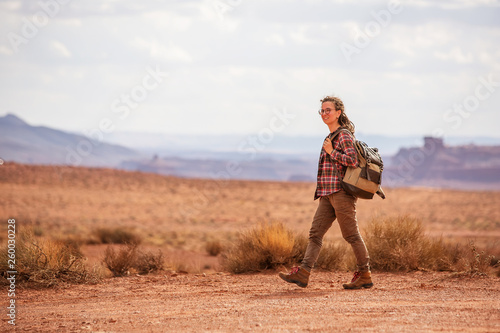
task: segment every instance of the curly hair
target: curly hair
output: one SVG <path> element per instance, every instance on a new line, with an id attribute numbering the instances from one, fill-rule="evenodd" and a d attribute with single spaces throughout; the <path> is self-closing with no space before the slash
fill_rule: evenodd
<path id="1" fill-rule="evenodd" d="M 338 120 L 340 125 L 341 126 L 347 129 L 354 135 L 355 130 L 355 126 L 353 122 L 349 120 L 349 119 L 346 114 L 344 109 L 344 105 L 341 99 L 337 97 L 331 96 L 327 96 L 321 100 L 321 103 L 327 102 L 331 102 L 334 104 L 335 108 L 337 111 L 341 110 L 341 115 L 340 115 Z"/>

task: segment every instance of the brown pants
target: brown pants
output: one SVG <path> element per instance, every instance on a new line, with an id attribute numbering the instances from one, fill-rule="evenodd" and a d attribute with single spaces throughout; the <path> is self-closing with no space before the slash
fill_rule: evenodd
<path id="1" fill-rule="evenodd" d="M 309 234 L 309 241 L 301 267 L 310 271 L 316 262 L 322 246 L 323 237 L 332 225 L 335 219 L 337 219 L 344 239 L 352 246 L 357 263 L 357 269 L 361 272 L 369 270 L 369 255 L 364 242 L 359 232 L 356 216 L 356 203 L 357 199 L 343 190 L 320 198 L 319 205 L 315 214 Z"/>

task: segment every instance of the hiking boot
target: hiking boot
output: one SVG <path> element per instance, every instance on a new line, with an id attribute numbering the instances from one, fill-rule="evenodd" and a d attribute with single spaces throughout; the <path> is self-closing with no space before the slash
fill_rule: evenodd
<path id="1" fill-rule="evenodd" d="M 373 284 L 371 278 L 371 274 L 370 270 L 365 272 L 355 272 L 353 277 L 350 283 L 343 284 L 344 289 L 352 289 L 369 288 L 373 287 Z"/>
<path id="2" fill-rule="evenodd" d="M 308 285 L 309 275 L 310 277 L 310 272 L 303 268 L 299 267 L 293 267 L 290 273 L 287 274 L 282 272 L 279 273 L 280 278 L 281 278 L 287 282 L 296 284 L 300 287 L 304 288 Z"/>

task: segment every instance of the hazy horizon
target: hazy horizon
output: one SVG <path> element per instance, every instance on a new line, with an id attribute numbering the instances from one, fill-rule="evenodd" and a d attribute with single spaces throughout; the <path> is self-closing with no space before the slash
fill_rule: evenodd
<path id="1" fill-rule="evenodd" d="M 249 149 L 255 149 L 259 158 L 304 156 L 315 157 L 322 141 L 329 129 L 325 126 L 323 133 L 296 135 L 289 135 L 285 133 L 275 133 L 267 137 L 268 132 L 252 133 L 224 134 L 207 134 L 195 135 L 152 132 L 116 131 L 111 133 L 91 132 L 79 133 L 62 128 L 43 126 L 55 130 L 84 136 L 102 142 L 119 145 L 149 154 L 157 154 L 174 157 L 190 157 L 193 152 L 197 152 L 196 156 L 207 158 L 224 158 L 235 152 L 243 152 Z M 386 156 L 395 155 L 401 148 L 422 147 L 424 142 L 424 135 L 407 135 L 397 136 L 368 134 L 361 132 L 357 132 L 356 137 L 374 147 L 378 147 L 382 154 Z M 484 136 L 449 136 L 443 137 L 445 145 L 449 146 L 466 145 L 470 144 L 492 146 L 500 146 L 500 138 Z M 41 125 L 26 123 L 30 126 L 38 127 Z M 20 116 L 10 113 L 10 114 L 24 121 Z M 0 114 L 0 119 L 7 115 Z"/>

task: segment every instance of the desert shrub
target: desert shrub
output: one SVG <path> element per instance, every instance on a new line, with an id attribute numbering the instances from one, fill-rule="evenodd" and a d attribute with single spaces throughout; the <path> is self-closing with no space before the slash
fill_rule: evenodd
<path id="1" fill-rule="evenodd" d="M 162 251 L 158 249 L 158 253 L 156 255 L 151 252 L 144 253 L 139 251 L 134 267 L 139 274 L 147 274 L 161 271 L 165 269 L 164 258 Z"/>
<path id="2" fill-rule="evenodd" d="M 272 223 L 270 224 L 261 224 L 254 228 L 241 234 L 237 242 L 229 249 L 223 253 L 222 260 L 222 267 L 227 270 L 234 273 L 241 273 L 276 268 L 280 266 L 295 264 L 301 262 L 304 256 L 309 239 L 304 236 L 296 236 L 291 231 L 286 229 L 281 223 Z M 315 267 L 319 269 L 328 270 L 344 269 L 346 266 L 346 244 L 325 243 L 320 254 Z"/>
<path id="3" fill-rule="evenodd" d="M 137 244 L 128 244 L 117 250 L 110 246 L 105 251 L 103 261 L 106 268 L 108 268 L 115 277 L 130 275 L 132 272 L 136 272 L 140 274 L 146 274 L 163 270 L 164 268 L 164 260 L 163 253 L 159 250 L 157 255 L 150 252 L 143 253 L 139 248 Z"/>
<path id="4" fill-rule="evenodd" d="M 455 263 L 454 267 L 457 272 L 456 276 L 457 275 L 464 276 L 464 275 L 472 277 L 479 276 L 486 276 L 490 271 L 492 266 L 492 262 L 493 256 L 488 254 L 484 251 L 479 251 L 473 241 L 470 241 L 468 246 L 461 246 L 459 251 L 461 254 L 460 259 Z"/>
<path id="5" fill-rule="evenodd" d="M 494 244 L 497 246 L 494 251 L 491 252 L 495 254 L 492 255 L 491 263 L 490 263 L 493 268 L 496 269 L 496 276 L 499 277 L 500 277 L 500 253 L 499 249 L 498 244 Z"/>
<path id="6" fill-rule="evenodd" d="M 89 270 L 85 265 L 84 259 L 78 247 L 74 244 L 68 245 L 63 242 L 36 238 L 30 230 L 18 234 L 16 241 L 16 267 L 17 274 L 16 281 L 37 287 L 49 287 L 57 285 L 61 283 L 98 283 L 102 277 L 96 268 Z M 12 270 L 7 265 L 8 261 L 8 257 L 7 247 L 0 253 L 0 272 L 3 278 L 1 283 L 6 283 L 7 271 Z"/>
<path id="7" fill-rule="evenodd" d="M 392 272 L 418 270 L 455 271 L 472 276 L 485 274 L 498 264 L 494 257 L 481 252 L 471 243 L 468 247 L 458 244 L 453 245 L 447 244 L 441 239 L 435 239 L 426 235 L 419 220 L 406 216 L 374 220 L 368 225 L 364 237 L 370 256 L 371 267 L 375 270 Z M 258 271 L 301 262 L 304 256 L 308 241 L 305 236 L 296 236 L 279 223 L 259 225 L 253 229 L 242 233 L 236 243 L 224 252 L 222 256 L 222 267 L 226 270 L 235 273 Z M 346 269 L 355 266 L 352 253 L 348 248 L 347 243 L 325 242 L 316 263 L 315 268 L 329 271 Z"/>
<path id="8" fill-rule="evenodd" d="M 223 246 L 221 242 L 217 240 L 215 241 L 211 241 L 207 242 L 205 248 L 207 253 L 212 256 L 216 256 L 220 254 L 222 252 L 223 248 Z"/>
<path id="9" fill-rule="evenodd" d="M 330 271 L 338 270 L 342 270 L 346 268 L 347 247 L 344 243 L 339 244 L 339 243 L 328 242 L 323 245 L 317 261 L 314 268 Z"/>
<path id="10" fill-rule="evenodd" d="M 98 241 L 103 244 L 140 244 L 142 240 L 140 236 L 133 232 L 133 231 L 121 228 L 100 228 L 95 230 L 94 234 Z"/>
<path id="11" fill-rule="evenodd" d="M 314 268 L 328 271 L 341 270 L 345 269 L 347 265 L 346 263 L 347 247 L 344 243 L 324 242 L 317 261 Z M 294 248 L 291 262 L 295 263 L 299 263 L 303 260 L 308 242 L 308 238 L 302 235 L 294 237 Z"/>
<path id="12" fill-rule="evenodd" d="M 68 248 L 68 249 L 72 254 L 73 255 L 78 258 L 84 258 L 84 256 L 81 250 L 81 247 L 84 243 L 84 241 L 76 237 L 66 237 L 68 238 L 59 239 L 56 241 L 61 243 Z"/>
<path id="13" fill-rule="evenodd" d="M 366 228 L 366 233 L 364 238 L 370 255 L 370 262 L 373 269 L 384 271 L 406 271 L 422 269 L 430 269 L 443 270 L 450 269 L 450 261 L 445 246 L 441 240 L 434 240 L 425 235 L 420 221 L 411 217 L 405 216 L 400 217 L 380 219 L 381 220 L 373 220 L 370 225 Z"/>
<path id="14" fill-rule="evenodd" d="M 137 245 L 133 244 L 128 244 L 117 251 L 111 246 L 107 247 L 105 251 L 104 256 L 103 262 L 106 268 L 108 268 L 114 276 L 124 276 L 130 274 L 130 269 L 134 266 L 137 255 Z"/>
<path id="15" fill-rule="evenodd" d="M 222 267 L 227 270 L 234 273 L 240 273 L 252 271 L 260 271 L 266 269 L 289 264 L 293 256 L 294 250 L 294 237 L 291 231 L 287 230 L 281 223 L 271 223 L 269 224 L 261 224 L 250 230 L 242 233 L 234 245 L 223 254 L 222 263 Z"/>
<path id="16" fill-rule="evenodd" d="M 299 263 L 303 260 L 307 246 L 308 242 L 308 238 L 303 235 L 296 235 L 294 238 L 294 244 L 292 254 L 292 262 L 295 263 Z"/>

